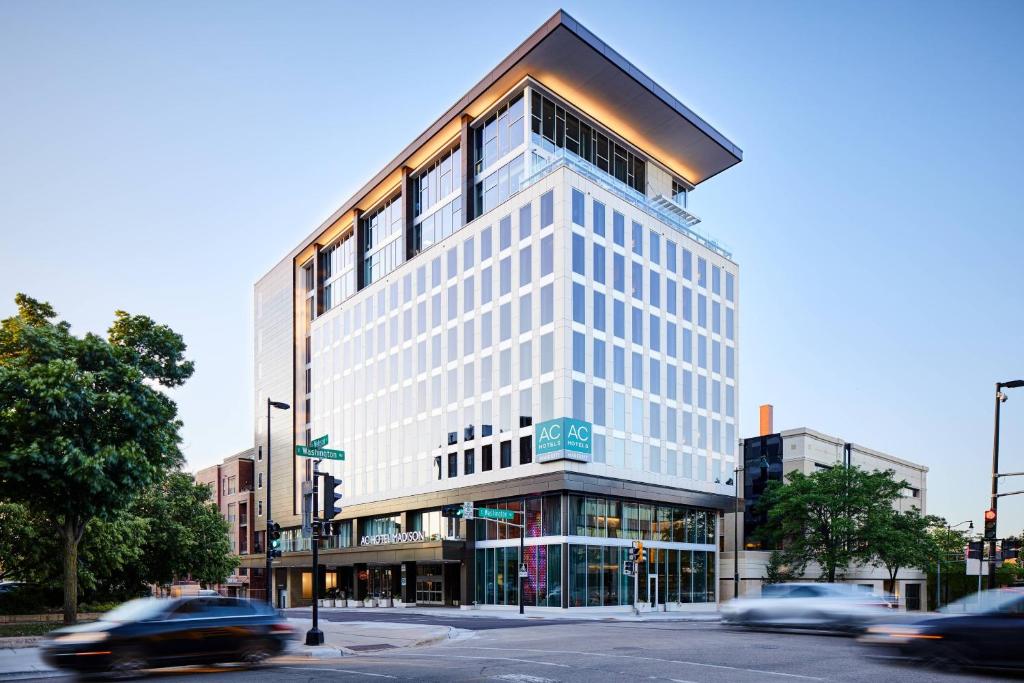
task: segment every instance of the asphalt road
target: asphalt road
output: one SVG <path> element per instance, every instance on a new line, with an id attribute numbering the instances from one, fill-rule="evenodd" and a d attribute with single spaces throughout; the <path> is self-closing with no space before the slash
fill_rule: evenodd
<path id="1" fill-rule="evenodd" d="M 815 681 L 904 683 L 1003 680 L 1007 678 L 980 672 L 946 673 L 918 666 L 899 665 L 865 656 L 865 650 L 853 640 L 841 637 L 793 633 L 739 631 L 708 623 L 597 622 L 524 626 L 505 623 L 506 628 L 481 629 L 471 637 L 425 648 L 388 651 L 329 660 L 289 657 L 276 660 L 272 665 L 249 670 L 236 667 L 182 668 L 154 674 L 152 680 L 191 682 L 234 681 L 407 680 L 424 681 L 507 681 L 523 683 L 648 681 L 668 681 L 674 683 L 796 683 Z"/>

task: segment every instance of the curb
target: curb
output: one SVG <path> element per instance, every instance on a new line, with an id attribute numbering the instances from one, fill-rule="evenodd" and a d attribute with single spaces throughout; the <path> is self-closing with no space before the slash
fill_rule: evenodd
<path id="1" fill-rule="evenodd" d="M 42 636 L 16 636 L 12 637 L 6 637 L 0 638 L 0 650 L 7 649 L 32 648 L 38 646 L 38 641 L 42 640 Z"/>

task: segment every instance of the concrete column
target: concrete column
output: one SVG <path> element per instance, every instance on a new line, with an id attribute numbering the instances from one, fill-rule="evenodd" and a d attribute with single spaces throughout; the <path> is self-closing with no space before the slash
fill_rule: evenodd
<path id="1" fill-rule="evenodd" d="M 415 204 L 414 185 L 411 173 L 412 169 L 407 166 L 403 166 L 402 170 L 401 187 L 403 214 L 403 237 L 405 248 L 405 259 L 408 260 L 416 253 L 415 250 L 413 224 Z"/>
<path id="2" fill-rule="evenodd" d="M 476 525 L 474 520 L 460 520 L 459 524 L 464 527 L 462 535 L 465 540 L 465 545 L 463 559 L 460 570 L 461 600 L 461 605 L 472 605 L 476 599 L 475 590 L 476 586 L 475 567 L 475 529 Z"/>
<path id="3" fill-rule="evenodd" d="M 413 561 L 407 561 L 402 563 L 402 567 L 406 580 L 406 584 L 403 588 L 402 593 L 402 601 L 408 603 L 416 603 L 416 563 Z"/>
<path id="4" fill-rule="evenodd" d="M 473 157 L 472 131 L 470 127 L 471 117 L 464 113 L 461 118 L 460 143 L 462 166 L 462 224 L 464 225 L 475 217 L 474 196 L 474 173 L 475 163 Z"/>
<path id="5" fill-rule="evenodd" d="M 365 273 L 363 265 L 363 261 L 365 256 L 365 236 L 360 225 L 361 211 L 358 209 L 354 209 L 353 228 L 356 240 L 356 277 L 357 291 L 362 289 L 365 285 Z"/>

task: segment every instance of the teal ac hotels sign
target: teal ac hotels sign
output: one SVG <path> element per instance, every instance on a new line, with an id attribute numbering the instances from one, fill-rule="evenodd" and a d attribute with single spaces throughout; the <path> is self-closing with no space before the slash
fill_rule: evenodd
<path id="1" fill-rule="evenodd" d="M 587 462 L 591 461 L 592 445 L 592 426 L 589 422 L 564 417 L 535 424 L 535 438 L 537 462 L 545 462 L 564 459 Z"/>

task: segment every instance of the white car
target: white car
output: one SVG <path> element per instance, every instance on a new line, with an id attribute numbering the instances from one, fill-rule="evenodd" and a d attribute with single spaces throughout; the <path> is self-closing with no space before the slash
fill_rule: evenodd
<path id="1" fill-rule="evenodd" d="M 735 599 L 721 605 L 722 623 L 750 627 L 803 628 L 834 631 L 861 632 L 869 625 L 891 618 L 890 603 L 885 597 L 874 594 L 869 589 L 851 584 L 809 583 L 766 584 L 761 597 Z"/>

